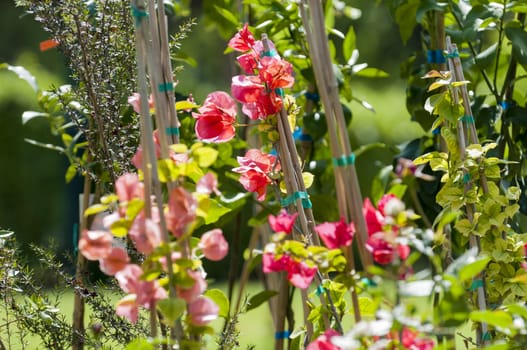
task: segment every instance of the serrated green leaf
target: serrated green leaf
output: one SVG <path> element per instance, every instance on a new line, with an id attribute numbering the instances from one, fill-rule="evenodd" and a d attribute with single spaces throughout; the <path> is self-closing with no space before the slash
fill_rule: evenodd
<path id="1" fill-rule="evenodd" d="M 260 292 L 249 299 L 247 307 L 247 311 L 253 310 L 262 304 L 266 302 L 276 295 L 278 295 L 278 292 L 271 290 L 265 290 L 261 292 Z"/>
<path id="2" fill-rule="evenodd" d="M 205 292 L 204 295 L 208 297 L 215 302 L 218 307 L 219 307 L 219 316 L 225 318 L 225 319 L 229 317 L 229 301 L 225 295 L 221 290 L 217 289 L 210 289 Z"/>

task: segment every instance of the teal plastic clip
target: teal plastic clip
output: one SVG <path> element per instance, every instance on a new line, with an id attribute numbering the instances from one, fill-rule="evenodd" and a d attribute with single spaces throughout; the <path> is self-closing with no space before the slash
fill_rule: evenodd
<path id="1" fill-rule="evenodd" d="M 291 195 L 285 198 L 280 200 L 282 207 L 286 207 L 294 203 L 296 200 L 301 199 L 302 205 L 305 208 L 312 208 L 312 204 L 306 192 L 296 192 Z"/>
<path id="2" fill-rule="evenodd" d="M 354 165 L 355 163 L 355 158 L 356 158 L 354 153 L 349 154 L 351 155 L 344 155 L 338 158 L 333 158 L 333 165 L 336 166 L 341 166 Z"/>

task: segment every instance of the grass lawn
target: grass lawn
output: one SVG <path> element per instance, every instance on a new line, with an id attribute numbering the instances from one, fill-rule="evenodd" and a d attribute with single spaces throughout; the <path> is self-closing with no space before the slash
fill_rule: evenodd
<path id="1" fill-rule="evenodd" d="M 241 315 L 239 319 L 239 337 L 240 349 L 246 349 L 250 346 L 254 346 L 254 350 L 266 350 L 274 348 L 274 334 L 275 332 L 268 306 L 264 304 L 259 307 L 246 313 Z M 0 338 L 7 348 L 6 350 L 18 350 L 22 349 L 31 350 L 36 350 L 43 349 L 41 345 L 38 336 L 33 336 L 26 339 L 30 345 L 24 348 L 20 345 L 20 341 L 17 339 L 18 335 L 14 333 L 11 334 L 11 348 L 9 345 L 5 327 L 0 326 Z M 72 314 L 73 294 L 67 292 L 61 300 L 60 311 L 69 318 Z M 296 325 L 302 325 L 302 310 L 300 297 L 299 293 L 295 293 L 294 305 Z M 252 282 L 248 287 L 246 292 L 250 297 L 263 289 L 258 282 Z M 223 320 L 220 319 L 212 323 L 218 334 L 223 326 Z M 458 330 L 467 336 L 473 336 L 469 326 L 465 325 Z M 456 349 L 466 349 L 460 336 L 456 336 Z M 209 350 L 217 349 L 214 337 L 210 337 L 207 348 Z M 0 325 L 5 322 L 5 311 L 0 307 Z M 225 284 L 210 285 L 211 288 L 226 289 Z M 112 349 L 122 349 L 125 347 L 116 344 Z M 349 323 L 344 325 L 345 330 L 349 330 L 352 325 Z"/>

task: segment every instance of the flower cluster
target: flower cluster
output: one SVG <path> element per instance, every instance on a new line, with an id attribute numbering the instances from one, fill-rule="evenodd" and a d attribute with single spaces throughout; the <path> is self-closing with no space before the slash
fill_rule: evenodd
<path id="1" fill-rule="evenodd" d="M 372 253 L 374 261 L 382 265 L 386 265 L 391 263 L 397 258 L 404 261 L 409 256 L 410 250 L 409 246 L 398 239 L 399 223 L 401 220 L 405 223 L 408 214 L 405 210 L 404 203 L 391 193 L 383 196 L 377 204 L 377 210 L 368 198 L 364 199 L 363 212 L 367 225 L 369 238 L 366 243 L 366 248 Z"/>
<path id="2" fill-rule="evenodd" d="M 281 89 L 292 87 L 294 82 L 292 65 L 279 57 L 275 50 L 272 42 L 255 41 L 253 35 L 248 29 L 248 25 L 246 24 L 229 42 L 228 46 L 232 49 L 244 53 L 236 58 L 243 70 L 248 75 L 237 75 L 232 78 L 231 91 L 233 97 L 242 104 L 242 112 L 252 120 L 265 119 L 267 116 L 278 113 L 282 107 Z"/>
<path id="3" fill-rule="evenodd" d="M 274 155 L 267 154 L 257 149 L 249 149 L 243 157 L 236 157 L 240 166 L 232 170 L 237 173 L 241 174 L 239 181 L 247 191 L 258 193 L 257 199 L 261 201 L 265 200 L 267 187 L 272 181 L 269 175 L 272 172 L 280 170 L 280 165 Z"/>
<path id="4" fill-rule="evenodd" d="M 236 121 L 237 108 L 235 101 L 226 93 L 219 90 L 208 95 L 203 104 L 198 110 L 199 113 L 192 113 L 193 117 L 196 119 L 195 130 L 197 136 L 200 140 L 208 142 L 225 142 L 231 140 L 235 135 L 235 129 L 234 125 Z"/>
<path id="5" fill-rule="evenodd" d="M 188 232 L 188 226 L 196 220 L 197 201 L 192 193 L 181 187 L 177 187 L 170 192 L 162 214 L 157 208 L 156 203 L 152 203 L 150 217 L 146 217 L 144 211 L 144 185 L 136 174 L 125 174 L 117 179 L 115 185 L 118 208 L 115 212 L 104 216 L 101 229 L 84 231 L 79 242 L 80 252 L 89 260 L 99 260 L 101 271 L 115 277 L 120 287 L 127 295 L 117 303 L 116 313 L 127 318 L 132 322 L 137 322 L 140 306 L 149 309 L 155 308 L 159 301 L 168 297 L 168 293 L 156 279 L 150 280 L 142 279 L 145 272 L 142 266 L 131 262 L 126 250 L 119 241 L 115 240 L 113 234 L 124 227 L 138 252 L 151 257 L 149 261 L 164 267 L 163 273 L 168 272 L 166 257 L 151 258 L 160 255 L 154 253 L 163 243 L 160 225 L 161 214 L 165 217 L 168 231 L 176 238 L 184 237 Z M 188 304 L 189 322 L 200 327 L 217 317 L 219 309 L 215 303 L 203 295 L 207 286 L 204 272 L 199 268 L 179 268 L 180 280 L 185 282 L 174 285 L 178 297 Z M 205 258 L 215 261 L 223 259 L 228 252 L 228 244 L 220 229 L 214 229 L 203 234 L 197 246 L 192 252 L 192 258 L 201 252 Z M 218 192 L 215 177 L 208 172 L 198 183 L 199 192 L 208 194 Z M 173 251 L 171 255 L 172 263 L 177 265 L 182 257 L 181 252 Z"/>
<path id="6" fill-rule="evenodd" d="M 263 272 L 266 273 L 286 271 L 288 280 L 297 288 L 305 289 L 310 285 L 316 274 L 317 268 L 307 263 L 301 259 L 288 252 L 278 253 L 276 244 L 271 243 L 266 246 L 262 259 Z M 293 226 L 298 214 L 289 214 L 283 209 L 278 216 L 269 215 L 268 219 L 270 226 L 276 233 L 288 235 L 292 232 Z"/>

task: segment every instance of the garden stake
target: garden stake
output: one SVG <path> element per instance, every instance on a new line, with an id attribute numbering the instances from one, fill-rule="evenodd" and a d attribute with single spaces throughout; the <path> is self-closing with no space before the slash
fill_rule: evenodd
<path id="1" fill-rule="evenodd" d="M 324 107 L 330 140 L 331 150 L 333 158 L 350 157 L 352 153 L 347 128 L 341 107 L 337 81 L 332 68 L 332 64 L 329 52 L 329 46 L 326 34 L 323 11 L 319 0 L 303 0 L 299 6 L 308 44 L 318 89 Z M 366 224 L 362 212 L 362 198 L 354 164 L 346 164 L 334 167 L 337 197 L 341 217 L 345 218 L 348 223 L 350 219 L 354 222 L 357 232 L 357 244 L 363 266 L 366 270 L 373 263 L 371 255 L 366 249 L 365 244 L 368 237 Z M 308 16 L 307 8 L 311 14 L 311 20 Z M 350 255 L 352 254 L 350 246 Z"/>
<path id="2" fill-rule="evenodd" d="M 155 147 L 153 137 L 153 130 L 151 117 L 149 111 L 148 100 L 148 88 L 146 74 L 145 52 L 147 47 L 148 37 L 148 33 L 145 24 L 146 21 L 141 18 L 137 21 L 136 35 L 138 82 L 139 92 L 141 97 L 140 102 L 141 111 L 140 115 L 141 119 L 141 139 L 144 149 L 144 158 L 147 163 L 143 170 L 145 183 L 150 181 L 160 214 L 164 211 L 162 198 L 161 187 L 157 171 Z M 173 278 L 172 264 L 167 263 L 169 282 L 169 294 L 171 298 L 175 298 L 175 288 Z M 170 239 L 168 232 L 164 215 L 160 215 L 160 226 L 164 244 L 168 243 Z M 181 322 L 177 320 L 173 330 L 178 341 L 182 339 L 183 335 Z M 137 0 L 132 0 L 132 8 L 144 9 L 144 3 L 139 5 Z M 168 262 L 172 260 L 169 252 L 166 257 Z"/>
<path id="3" fill-rule="evenodd" d="M 475 127 L 474 125 L 472 111 L 470 105 L 470 101 L 466 86 L 462 86 L 461 90 L 462 94 L 462 101 L 464 109 L 464 115 L 470 117 L 473 122 L 466 123 L 460 120 L 458 122 L 458 139 L 460 150 L 460 156 L 463 161 L 465 155 L 465 149 L 468 137 L 467 134 L 470 134 L 470 142 L 473 144 L 479 144 Z M 451 43 L 449 36 L 446 40 L 449 60 L 448 61 L 452 76 L 453 81 L 463 81 L 464 79 L 458 52 L 456 45 Z M 477 286 L 477 298 L 479 310 L 483 311 L 487 309 L 484 282 L 484 269 L 478 277 L 483 283 Z M 488 332 L 488 326 L 486 322 L 481 322 L 481 327 L 477 327 L 477 338 L 478 344 L 485 344 L 488 340 L 484 339 Z M 477 248 L 478 253 L 481 250 L 478 237 L 471 235 L 469 244 L 471 248 Z M 473 204 L 466 207 L 466 212 L 468 220 L 472 223 L 474 219 L 474 215 L 475 209 Z M 481 174 L 482 187 L 484 192 L 488 194 L 488 188 L 485 175 Z M 465 192 L 469 190 L 471 186 L 470 180 L 465 185 Z M 453 95 L 456 105 L 459 100 L 457 93 Z M 469 124 L 468 128 L 463 124 Z"/>

